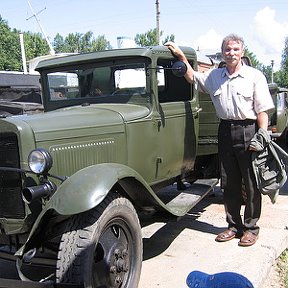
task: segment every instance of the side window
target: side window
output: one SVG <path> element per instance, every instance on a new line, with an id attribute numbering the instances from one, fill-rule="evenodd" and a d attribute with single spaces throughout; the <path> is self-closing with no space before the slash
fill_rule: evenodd
<path id="1" fill-rule="evenodd" d="M 54 101 L 57 100 L 62 100 L 72 98 L 79 97 L 79 85 L 78 76 L 76 72 L 58 72 L 54 73 L 49 73 L 48 76 L 48 80 L 50 92 L 50 100 Z"/>
<path id="2" fill-rule="evenodd" d="M 123 69 L 115 70 L 114 76 L 115 80 L 115 88 L 118 89 L 134 89 L 138 88 L 139 90 L 144 91 L 146 90 L 146 80 L 145 69 L 143 68 L 135 68 L 133 69 Z"/>
<path id="3" fill-rule="evenodd" d="M 159 69 L 157 70 L 158 92 L 159 102 L 162 103 L 171 102 L 188 101 L 192 99 L 192 91 L 191 86 L 184 77 L 178 77 L 173 74 L 171 69 L 164 69 L 167 68 L 171 68 L 174 62 L 175 61 L 164 59 L 159 59 L 157 63 Z"/>

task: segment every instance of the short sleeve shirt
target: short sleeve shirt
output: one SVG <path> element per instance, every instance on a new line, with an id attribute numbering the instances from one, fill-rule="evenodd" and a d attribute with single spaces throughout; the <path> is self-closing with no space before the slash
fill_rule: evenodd
<path id="1" fill-rule="evenodd" d="M 274 108 L 274 104 L 270 94 L 266 79 L 262 72 L 256 69 L 244 64 L 236 74 L 230 75 L 225 67 L 223 68 L 218 68 L 207 71 L 203 73 L 198 72 L 194 72 L 194 80 L 196 84 L 196 88 L 201 90 L 204 92 L 209 93 L 219 118 L 224 119 L 240 120 L 251 119 L 256 119 L 258 113 L 269 110 Z"/>

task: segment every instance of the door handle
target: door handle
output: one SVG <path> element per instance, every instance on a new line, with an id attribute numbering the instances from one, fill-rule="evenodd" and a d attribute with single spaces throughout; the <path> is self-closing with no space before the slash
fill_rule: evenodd
<path id="1" fill-rule="evenodd" d="M 196 119 L 199 118 L 199 114 L 202 110 L 202 108 L 201 107 L 197 107 L 197 109 L 196 109 L 194 118 Z"/>

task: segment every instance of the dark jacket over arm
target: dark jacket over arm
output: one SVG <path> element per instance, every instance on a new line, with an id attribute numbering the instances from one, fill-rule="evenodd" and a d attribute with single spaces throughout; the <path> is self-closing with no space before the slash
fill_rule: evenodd
<path id="1" fill-rule="evenodd" d="M 266 130 L 260 128 L 251 141 L 250 146 L 254 148 L 258 152 L 252 152 L 252 164 L 256 178 L 257 186 L 261 193 L 270 197 L 272 203 L 275 203 L 280 189 L 285 183 L 287 179 L 288 158 L 288 154 L 278 145 L 273 141 L 272 141 L 270 136 Z"/>

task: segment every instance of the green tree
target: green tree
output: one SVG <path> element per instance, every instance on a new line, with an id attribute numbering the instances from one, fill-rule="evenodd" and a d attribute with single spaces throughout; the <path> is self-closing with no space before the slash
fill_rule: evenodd
<path id="1" fill-rule="evenodd" d="M 287 71 L 280 69 L 280 70 L 274 73 L 274 82 L 278 84 L 279 86 L 285 88 L 283 87 L 288 88 L 288 75 Z"/>
<path id="2" fill-rule="evenodd" d="M 19 35 L 21 31 L 14 29 L 12 30 L 9 26 L 7 21 L 3 19 L 0 14 L 0 70 L 8 70 L 23 71 L 22 63 L 20 39 Z M 104 35 L 99 36 L 95 39 L 92 32 L 88 31 L 86 34 L 76 33 L 71 33 L 64 39 L 59 33 L 55 36 L 53 44 L 56 53 L 65 52 L 76 52 L 81 53 L 109 49 L 113 49 L 108 40 L 106 40 Z M 49 54 L 50 51 L 49 46 L 40 33 L 33 33 L 28 31 L 23 33 L 24 35 L 24 43 L 26 58 L 27 62 L 36 57 Z"/>
<path id="3" fill-rule="evenodd" d="M 161 43 L 164 44 L 169 41 L 175 42 L 175 35 L 173 34 L 169 35 L 168 35 L 163 39 L 165 40 Z"/>
<path id="4" fill-rule="evenodd" d="M 275 73 L 274 72 L 274 77 L 275 81 L 279 86 L 288 88 L 288 37 L 286 37 L 285 40 L 284 48 L 282 54 L 282 58 L 280 70 Z"/>
<path id="5" fill-rule="evenodd" d="M 58 51 L 61 52 L 79 53 L 81 53 L 81 36 L 83 36 L 79 33 L 69 33 L 67 37 L 65 38 L 64 43 L 64 51 Z"/>
<path id="6" fill-rule="evenodd" d="M 0 16 L 0 70 L 20 70 L 21 66 L 20 61 L 21 57 L 20 50 L 20 42 L 19 37 L 16 30 L 12 31 L 8 25 L 8 22 L 5 20 Z"/>
<path id="7" fill-rule="evenodd" d="M 255 54 L 248 49 L 248 47 L 245 47 L 244 53 L 244 57 L 245 56 L 249 58 L 251 62 L 251 66 L 255 68 L 259 68 L 260 64 L 261 65 L 257 58 Z"/>
<path id="8" fill-rule="evenodd" d="M 288 72 L 288 37 L 286 37 L 285 40 L 284 48 L 282 54 L 281 69 L 286 70 L 284 71 Z"/>
<path id="9" fill-rule="evenodd" d="M 49 46 L 44 38 L 41 37 L 43 36 L 39 33 L 33 33 L 29 31 L 24 33 L 24 35 L 25 51 L 27 60 L 30 60 L 36 57 L 49 54 L 50 51 Z"/>
<path id="10" fill-rule="evenodd" d="M 251 63 L 251 66 L 259 70 L 264 74 L 266 78 L 268 83 L 272 82 L 272 66 L 269 65 L 267 66 L 263 64 L 259 61 L 258 60 L 255 54 L 252 52 L 246 47 L 245 48 L 244 56 L 246 56 L 250 59 Z"/>
<path id="11" fill-rule="evenodd" d="M 0 16 L 0 70 L 4 70 L 11 71 L 9 70 L 19 71 L 23 71 L 22 62 L 21 52 L 20 37 L 20 30 L 12 29 L 9 26 L 7 21 Z M 24 33 L 24 43 L 26 58 L 28 61 L 35 57 L 49 53 L 49 47 L 46 42 L 41 36 L 40 34 L 36 34 L 29 32 Z"/>
<path id="12" fill-rule="evenodd" d="M 110 41 L 107 41 L 104 35 L 100 36 L 96 38 L 93 37 L 93 32 L 89 31 L 88 32 L 84 34 L 80 33 L 70 33 L 65 39 L 58 33 L 55 37 L 53 43 L 54 48 L 56 53 L 83 53 L 88 52 L 99 51 L 108 49 L 112 49 L 112 47 L 109 42 Z"/>
<path id="13" fill-rule="evenodd" d="M 111 46 L 109 41 L 107 41 L 104 35 L 100 35 L 102 36 L 99 36 L 95 39 L 92 41 L 92 51 L 100 51 L 108 49 L 112 49 L 112 46 Z"/>
<path id="14" fill-rule="evenodd" d="M 258 68 L 261 72 L 262 70 L 262 72 L 265 76 L 267 80 L 268 83 L 271 83 L 272 81 L 272 66 L 270 65 L 266 65 L 268 66 L 261 64 L 258 67 Z M 273 82 L 275 82 L 274 80 L 276 79 L 273 79 Z"/>
<path id="15" fill-rule="evenodd" d="M 64 49 L 65 45 L 63 36 L 61 36 L 58 32 L 54 38 L 53 45 L 53 46 L 55 50 L 55 54 L 56 53 L 64 52 Z"/>
<path id="16" fill-rule="evenodd" d="M 149 46 L 153 46 L 158 45 L 157 42 L 157 30 L 156 28 L 154 29 L 150 29 L 148 32 L 140 34 L 136 34 L 134 40 L 137 45 L 142 47 Z M 163 44 L 168 41 L 175 41 L 175 36 L 172 34 L 166 36 L 164 41 L 161 43 Z M 163 31 L 160 31 L 160 38 L 163 34 Z"/>

